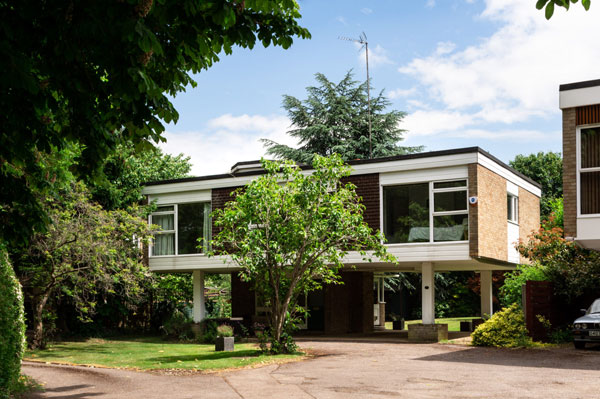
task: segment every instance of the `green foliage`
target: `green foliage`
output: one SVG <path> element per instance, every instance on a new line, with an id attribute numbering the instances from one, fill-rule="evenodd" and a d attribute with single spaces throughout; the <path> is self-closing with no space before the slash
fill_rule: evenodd
<path id="1" fill-rule="evenodd" d="M 19 380 L 21 365 L 21 361 L 25 348 L 25 326 L 23 304 L 23 298 L 20 285 L 15 275 L 6 250 L 4 246 L 0 243 L 0 398 L 7 398 L 12 391 L 19 385 Z"/>
<path id="2" fill-rule="evenodd" d="M 124 209 L 143 200 L 142 192 L 143 184 L 147 182 L 187 177 L 191 169 L 190 158 L 183 155 L 173 156 L 163 153 L 161 149 L 154 147 L 138 152 L 132 144 L 121 144 L 107 158 L 102 167 L 102 178 L 91 183 L 90 188 L 93 199 L 103 206 L 105 210 Z"/>
<path id="3" fill-rule="evenodd" d="M 367 83 L 360 83 L 352 79 L 353 75 L 350 70 L 339 83 L 335 84 L 319 73 L 315 75 L 319 86 L 307 88 L 308 98 L 303 101 L 288 95 L 284 96 L 283 106 L 292 122 L 294 129 L 287 132 L 299 141 L 300 147 L 294 148 L 265 139 L 261 140 L 268 149 L 267 153 L 283 159 L 289 159 L 300 163 L 311 164 L 315 155 L 329 156 L 335 153 L 340 154 L 343 160 L 369 159 L 369 141 Z M 422 151 L 424 147 L 404 147 L 397 145 L 403 138 L 404 130 L 397 127 L 406 114 L 396 110 L 385 112 L 391 103 L 382 93 L 371 99 L 372 143 L 372 154 L 374 158 L 413 153 Z"/>
<path id="4" fill-rule="evenodd" d="M 116 293 L 125 302 L 127 298 L 138 298 L 142 292 L 142 282 L 150 275 L 143 263 L 140 245 L 148 243 L 151 237 L 150 227 L 140 216 L 137 209 L 106 211 L 90 200 L 88 192 L 82 184 L 75 184 L 68 190 L 64 190 L 59 198 L 47 197 L 43 199 L 45 211 L 53 221 L 45 233 L 38 233 L 33 236 L 27 250 L 13 253 L 13 261 L 16 273 L 33 308 L 33 346 L 44 345 L 42 318 L 49 300 L 55 301 L 61 297 L 71 298 L 81 320 L 87 320 L 94 311 L 100 293 Z"/>
<path id="5" fill-rule="evenodd" d="M 533 262 L 544 266 L 547 279 L 553 283 L 554 293 L 570 304 L 577 298 L 587 295 L 592 296 L 597 293 L 597 289 L 600 285 L 600 252 L 589 250 L 581 247 L 573 241 L 567 241 L 563 236 L 563 230 L 559 228 L 547 229 L 543 227 L 529 237 L 527 244 L 521 243 L 518 247 L 520 253 Z"/>
<path id="6" fill-rule="evenodd" d="M 560 153 L 551 152 L 545 153 L 541 151 L 536 154 L 524 155 L 517 155 L 514 160 L 509 162 L 510 166 L 526 176 L 541 184 L 542 186 L 542 197 L 540 203 L 541 220 L 544 220 L 549 218 L 553 209 L 551 203 L 558 198 L 562 198 L 563 193 L 562 184 L 563 167 L 562 166 L 562 158 Z"/>
<path id="7" fill-rule="evenodd" d="M 217 323 L 213 320 L 209 319 L 205 319 L 202 323 L 202 332 L 203 330 L 202 342 L 208 344 L 214 344 L 217 336 Z"/>
<path id="8" fill-rule="evenodd" d="M 472 334 L 472 344 L 476 346 L 509 347 L 507 348 L 518 347 L 526 347 L 531 346 L 532 340 L 528 335 L 523 312 L 517 304 L 514 304 L 509 307 L 503 309 L 495 314 L 488 320 L 478 326 Z"/>
<path id="9" fill-rule="evenodd" d="M 178 115 L 170 99 L 190 86 L 195 86 L 192 75 L 210 67 L 219 60 L 219 54 L 231 54 L 234 46 L 251 49 L 258 43 L 289 48 L 295 37 L 310 38 L 309 32 L 297 24 L 301 16 L 295 0 L 195 1 L 178 2 L 143 0 L 138 1 L 78 2 L 59 0 L 50 3 L 33 0 L 11 0 L 0 3 L 0 13 L 3 23 L 3 34 L 0 38 L 0 56 L 4 66 L 0 79 L 0 127 L 0 185 L 3 189 L 0 199 L 0 208 L 8 213 L 7 223 L 0 223 L 0 240 L 25 241 L 34 230 L 42 231 L 49 221 L 37 194 L 54 192 L 57 180 L 40 162 L 41 155 L 62 151 L 73 143 L 80 145 L 83 150 L 75 168 L 78 175 L 90 177 L 120 143 L 133 143 L 138 148 L 147 147 L 149 143 L 163 141 L 164 124 L 177 121 Z"/>
<path id="10" fill-rule="evenodd" d="M 564 229 L 564 212 L 563 197 L 553 199 L 548 202 L 550 209 L 550 214 L 547 220 L 542 220 L 542 226 L 547 230 L 552 230 L 553 228 L 557 228 Z"/>
<path id="11" fill-rule="evenodd" d="M 548 280 L 544 266 L 535 264 L 531 265 L 518 265 L 516 271 L 505 273 L 505 278 L 503 286 L 500 289 L 500 300 L 502 305 L 508 307 L 515 303 L 522 307 L 522 291 L 521 287 L 528 281 L 544 281 Z"/>
<path id="12" fill-rule="evenodd" d="M 217 336 L 222 337 L 233 337 L 234 335 L 233 329 L 231 326 L 227 325 L 224 324 L 217 327 Z"/>
<path id="13" fill-rule="evenodd" d="M 549 20 L 553 15 L 555 6 L 564 7 L 567 11 L 569 8 L 571 3 L 575 4 L 579 0 L 537 0 L 536 5 L 536 9 L 540 10 L 545 8 L 545 17 Z M 591 0 L 581 0 L 582 5 L 586 11 L 589 10 L 591 4 Z"/>
<path id="14" fill-rule="evenodd" d="M 191 327 L 192 323 L 191 319 L 185 315 L 185 313 L 179 310 L 175 310 L 172 314 L 170 318 L 161 326 L 161 330 L 166 336 L 170 338 L 174 338 L 180 340 L 186 340 L 193 339 L 194 335 Z"/>
<path id="15" fill-rule="evenodd" d="M 341 185 L 340 178 L 350 175 L 350 169 L 338 155 L 327 158 L 315 156 L 312 174 L 305 174 L 292 162 L 274 162 L 262 161 L 267 173 L 235 192 L 235 198 L 222 209 L 215 210 L 212 215 L 215 225 L 221 230 L 214 238 L 212 244 L 214 252 L 228 255 L 232 262 L 241 268 L 240 277 L 250 283 L 262 302 L 270 308 L 270 325 L 274 341 L 282 345 L 282 334 L 286 320 L 292 320 L 296 317 L 298 296 L 319 288 L 325 284 L 338 283 L 343 257 L 350 251 L 357 251 L 365 259 L 377 257 L 384 262 L 394 262 L 395 258 L 387 253 L 381 232 L 374 233 L 362 218 L 364 208 L 352 184 Z"/>

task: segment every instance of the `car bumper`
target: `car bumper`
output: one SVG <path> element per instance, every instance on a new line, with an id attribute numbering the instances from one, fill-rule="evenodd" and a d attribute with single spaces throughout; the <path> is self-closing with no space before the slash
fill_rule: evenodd
<path id="1" fill-rule="evenodd" d="M 585 342 L 596 342 L 600 343 L 600 330 L 573 330 L 573 339 L 574 341 Z M 592 335 L 589 334 L 591 333 Z"/>

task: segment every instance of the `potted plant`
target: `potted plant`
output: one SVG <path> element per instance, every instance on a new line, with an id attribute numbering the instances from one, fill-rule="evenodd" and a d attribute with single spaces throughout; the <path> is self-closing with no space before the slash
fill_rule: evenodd
<path id="1" fill-rule="evenodd" d="M 405 325 L 404 321 L 405 322 L 404 318 L 403 318 L 398 315 L 393 313 L 389 315 L 392 320 L 393 330 L 404 330 Z"/>
<path id="2" fill-rule="evenodd" d="M 215 351 L 234 351 L 234 339 L 233 328 L 228 325 L 221 325 L 217 327 L 217 335 L 215 343 Z"/>

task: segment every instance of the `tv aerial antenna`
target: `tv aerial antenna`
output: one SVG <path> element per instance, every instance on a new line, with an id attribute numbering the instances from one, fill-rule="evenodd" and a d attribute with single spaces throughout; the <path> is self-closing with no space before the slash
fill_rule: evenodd
<path id="1" fill-rule="evenodd" d="M 368 106 L 368 119 L 369 141 L 369 159 L 372 159 L 372 133 L 371 114 L 370 91 L 369 64 L 368 57 L 368 42 L 366 34 L 362 31 L 358 39 L 340 36 L 339 39 L 341 40 L 353 42 L 361 44 L 360 50 L 365 49 L 366 63 L 367 86 Z"/>

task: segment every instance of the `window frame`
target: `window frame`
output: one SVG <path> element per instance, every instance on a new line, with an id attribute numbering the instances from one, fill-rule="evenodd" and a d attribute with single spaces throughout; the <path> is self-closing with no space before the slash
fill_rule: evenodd
<path id="1" fill-rule="evenodd" d="M 507 192 L 507 207 L 508 205 L 508 200 L 510 199 L 512 207 L 511 211 L 511 215 L 509 218 L 508 213 L 508 208 L 507 211 L 507 221 L 514 224 L 519 225 L 519 199 L 518 195 L 512 194 L 514 193 Z"/>
<path id="2" fill-rule="evenodd" d="M 190 202 L 173 203 L 157 204 L 158 207 L 168 206 L 172 206 L 174 207 L 173 211 L 164 211 L 152 212 L 148 217 L 148 223 L 152 225 L 152 216 L 172 214 L 174 215 L 174 230 L 169 230 L 167 231 L 163 230 L 153 231 L 153 234 L 175 234 L 174 249 L 174 254 L 166 255 L 153 255 L 152 251 L 154 245 L 152 240 L 148 247 L 148 254 L 149 258 L 160 258 L 177 256 L 178 257 L 201 256 L 206 256 L 206 253 L 210 248 L 209 242 L 212 237 L 212 218 L 209 216 L 212 211 L 212 205 L 211 201 L 188 201 Z M 200 203 L 205 205 L 205 212 L 204 221 L 205 225 L 202 229 L 209 234 L 208 241 L 205 240 L 205 244 L 201 252 L 189 254 L 179 254 L 179 245 L 178 206 L 180 205 L 193 204 L 195 203 Z M 206 205 L 208 205 L 208 212 L 206 212 Z"/>
<path id="3" fill-rule="evenodd" d="M 582 130 L 587 129 L 596 128 L 600 129 L 600 124 L 589 124 L 577 126 L 576 131 L 576 182 L 577 214 L 577 218 L 596 218 L 600 217 L 600 213 L 588 214 L 581 214 L 581 173 L 600 172 L 600 167 L 584 168 L 581 167 L 582 158 L 581 153 L 581 134 Z"/>
<path id="4" fill-rule="evenodd" d="M 469 189 L 469 179 L 466 177 L 454 177 L 450 178 L 437 180 L 422 180 L 406 182 L 380 184 L 380 228 L 382 232 L 385 231 L 384 222 L 385 224 L 384 189 L 388 187 L 417 184 L 428 184 L 429 190 L 429 241 L 423 242 L 389 243 L 385 242 L 385 246 L 428 245 L 438 245 L 461 244 L 468 243 L 469 239 L 465 240 L 449 241 L 434 241 L 434 216 L 467 215 L 467 218 L 470 218 L 470 213 L 468 201 Z M 435 194 L 445 192 L 456 192 L 460 191 L 466 191 L 465 210 L 443 211 L 434 211 L 435 207 Z M 434 188 L 435 183 L 453 182 L 454 181 L 465 181 L 465 186 L 442 188 Z"/>

